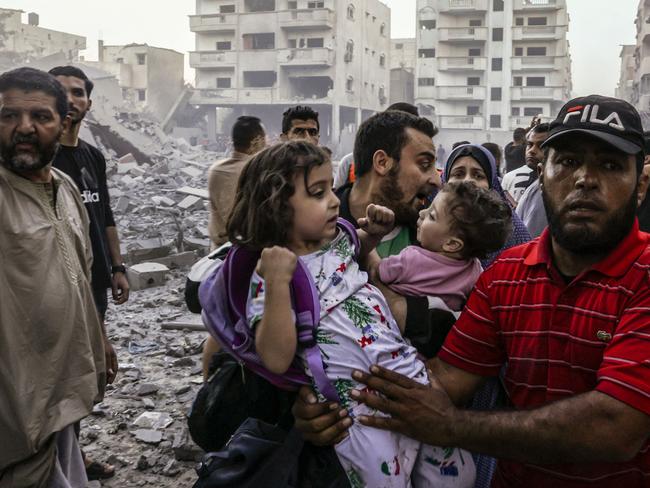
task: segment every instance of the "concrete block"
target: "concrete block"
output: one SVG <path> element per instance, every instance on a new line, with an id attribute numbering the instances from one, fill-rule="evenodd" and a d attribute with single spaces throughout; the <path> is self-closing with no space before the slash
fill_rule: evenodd
<path id="1" fill-rule="evenodd" d="M 174 254 L 164 257 L 152 259 L 151 262 L 154 262 L 162 264 L 172 269 L 183 267 L 191 266 L 199 260 L 199 257 L 196 251 L 188 251 L 182 253 Z"/>
<path id="2" fill-rule="evenodd" d="M 185 167 L 180 170 L 180 172 L 190 177 L 191 178 L 196 178 L 201 177 L 204 173 L 204 171 L 202 171 L 194 167 Z"/>
<path id="3" fill-rule="evenodd" d="M 115 207 L 118 212 L 123 213 L 127 212 L 131 204 L 130 203 L 130 199 L 125 196 L 121 196 L 117 201 L 116 207 Z"/>
<path id="4" fill-rule="evenodd" d="M 135 158 L 131 153 L 127 153 L 127 154 L 118 159 L 118 163 L 122 164 L 135 163 L 137 164 L 137 160 Z"/>
<path id="5" fill-rule="evenodd" d="M 117 168 L 117 173 L 120 174 L 126 174 L 131 172 L 135 169 L 138 168 L 138 164 L 134 162 L 132 163 L 127 163 L 119 164 Z"/>
<path id="6" fill-rule="evenodd" d="M 120 183 L 126 186 L 133 186 L 138 183 L 135 179 L 128 175 L 125 175 L 120 178 Z"/>
<path id="7" fill-rule="evenodd" d="M 182 210 L 195 210 L 200 209 L 203 205 L 203 201 L 200 197 L 188 195 L 178 204 L 178 208 Z"/>
<path id="8" fill-rule="evenodd" d="M 168 256 L 172 251 L 173 245 L 174 247 L 173 241 L 163 241 L 159 238 L 153 239 L 141 239 L 129 244 L 128 247 L 128 262 L 132 264 L 141 263 L 153 259 Z"/>
<path id="9" fill-rule="evenodd" d="M 140 290 L 157 286 L 162 286 L 165 282 L 167 273 L 169 272 L 169 268 L 159 263 L 147 262 L 134 265 L 128 268 L 127 273 L 130 286 L 132 290 Z"/>
<path id="10" fill-rule="evenodd" d="M 206 251 L 208 251 L 210 247 L 211 243 L 209 239 L 201 239 L 185 237 L 183 240 L 183 245 L 185 250 L 193 250 L 198 251 L 200 255 L 204 255 Z"/>
<path id="11" fill-rule="evenodd" d="M 146 170 L 141 167 L 134 167 L 129 171 L 129 175 L 130 174 L 137 177 L 140 176 L 144 176 L 147 174 Z"/>
<path id="12" fill-rule="evenodd" d="M 175 201 L 167 197 L 156 196 L 152 196 L 152 201 L 158 206 L 173 207 L 171 206 L 177 205 Z"/>
<path id="13" fill-rule="evenodd" d="M 205 200 L 209 200 L 209 192 L 205 189 L 200 189 L 194 188 L 187 186 L 182 186 L 176 190 L 176 192 L 187 195 L 197 196 Z"/>

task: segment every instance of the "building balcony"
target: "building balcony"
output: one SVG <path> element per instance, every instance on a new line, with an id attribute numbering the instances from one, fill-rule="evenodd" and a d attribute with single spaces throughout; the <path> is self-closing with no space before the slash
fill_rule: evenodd
<path id="1" fill-rule="evenodd" d="M 195 15 L 190 15 L 190 28 L 191 32 L 204 33 L 235 32 L 237 25 L 237 14 L 231 13 L 233 14 L 217 14 Z"/>
<path id="2" fill-rule="evenodd" d="M 439 12 L 446 14 L 454 14 L 463 15 L 468 13 L 487 12 L 488 8 L 488 0 L 444 0 L 440 2 Z"/>
<path id="3" fill-rule="evenodd" d="M 234 68 L 237 63 L 237 51 L 195 51 L 190 53 L 190 60 L 189 58 L 190 67 L 199 69 L 204 68 Z"/>
<path id="4" fill-rule="evenodd" d="M 483 57 L 439 57 L 438 60 L 438 69 L 441 71 L 485 71 L 487 66 L 487 58 Z"/>
<path id="5" fill-rule="evenodd" d="M 284 67 L 326 67 L 334 65 L 334 51 L 328 48 L 308 48 L 304 49 L 282 49 L 277 51 L 277 60 L 278 64 Z"/>
<path id="6" fill-rule="evenodd" d="M 196 89 L 193 94 L 190 100 L 190 104 L 201 105 L 217 105 L 225 103 L 228 104 L 237 103 L 237 90 L 233 88 L 228 89 Z"/>
<path id="7" fill-rule="evenodd" d="M 335 15 L 332 10 L 324 8 L 325 9 L 307 9 L 301 10 L 295 9 L 279 12 L 279 24 L 282 29 L 289 30 L 333 29 L 335 22 Z"/>
<path id="8" fill-rule="evenodd" d="M 532 40 L 549 41 L 562 39 L 566 30 L 566 26 L 559 26 L 551 25 L 549 26 L 519 26 L 513 27 L 513 41 L 528 41 Z"/>
<path id="9" fill-rule="evenodd" d="M 482 130 L 485 126 L 485 122 L 484 117 L 480 115 L 472 116 L 463 116 L 439 115 L 439 127 L 443 129 L 471 129 Z"/>
<path id="10" fill-rule="evenodd" d="M 533 117 L 531 116 L 514 116 L 510 118 L 510 129 L 514 130 L 518 128 L 525 128 L 529 127 L 532 121 Z M 540 118 L 542 123 L 550 123 L 553 119 L 552 117 L 542 116 Z"/>
<path id="11" fill-rule="evenodd" d="M 533 11 L 556 10 L 566 7 L 566 0 L 514 0 L 514 11 Z"/>
<path id="12" fill-rule="evenodd" d="M 450 100 L 486 100 L 486 88 L 483 86 L 438 86 L 437 89 L 437 94 L 436 99 L 443 101 Z"/>
<path id="13" fill-rule="evenodd" d="M 511 87 L 511 100 L 516 101 L 523 101 L 528 100 L 533 101 L 562 101 L 566 99 L 565 89 L 561 87 L 545 87 L 530 86 L 526 87 Z"/>
<path id="14" fill-rule="evenodd" d="M 512 58 L 512 71 L 549 71 L 562 70 L 566 69 L 568 61 L 568 57 L 560 56 L 518 56 Z"/>
<path id="15" fill-rule="evenodd" d="M 439 42 L 452 42 L 456 43 L 469 42 L 473 43 L 476 42 L 485 42 L 488 38 L 488 29 L 485 27 L 462 27 L 458 28 L 442 28 L 438 29 Z"/>

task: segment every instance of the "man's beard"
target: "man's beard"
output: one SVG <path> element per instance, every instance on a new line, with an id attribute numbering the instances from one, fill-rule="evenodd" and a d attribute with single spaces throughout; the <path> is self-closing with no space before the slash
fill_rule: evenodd
<path id="1" fill-rule="evenodd" d="M 79 125 L 82 122 L 85 117 L 88 111 L 80 112 L 72 110 L 68 112 L 69 117 L 70 115 L 72 125 L 77 126 L 75 125 Z"/>
<path id="2" fill-rule="evenodd" d="M 10 145 L 3 145 L 0 148 L 0 162 L 7 168 L 12 171 L 19 173 L 37 171 L 45 167 L 52 162 L 59 148 L 58 137 L 54 143 L 46 147 L 42 146 L 36 135 L 30 136 L 25 136 L 15 135 Z M 16 146 L 22 143 L 28 143 L 33 145 L 37 149 L 35 154 L 24 153 L 17 154 L 16 150 Z"/>
<path id="3" fill-rule="evenodd" d="M 542 187 L 542 195 L 550 232 L 553 238 L 562 248 L 575 254 L 592 255 L 599 255 L 606 254 L 616 248 L 632 229 L 635 221 L 637 210 L 637 194 L 635 190 L 625 206 L 620 209 L 607 220 L 601 231 L 591 230 L 587 225 L 581 226 L 575 230 L 568 231 L 564 228 L 562 215 L 557 213 L 546 195 L 546 191 Z"/>
<path id="4" fill-rule="evenodd" d="M 393 211 L 395 215 L 395 223 L 399 225 L 410 226 L 415 226 L 419 216 L 419 211 L 407 203 L 403 202 L 404 194 L 403 190 L 399 186 L 398 180 L 399 168 L 395 172 L 391 171 L 381 182 L 379 195 L 377 195 L 372 199 L 376 204 L 385 206 Z"/>

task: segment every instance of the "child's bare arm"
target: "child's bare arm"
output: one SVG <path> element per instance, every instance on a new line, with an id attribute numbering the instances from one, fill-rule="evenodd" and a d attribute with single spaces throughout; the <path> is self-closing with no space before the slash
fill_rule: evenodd
<path id="1" fill-rule="evenodd" d="M 382 206 L 372 204 L 367 207 L 366 216 L 358 220 L 359 227 L 358 234 L 361 245 L 358 261 L 362 266 L 368 269 L 368 256 L 376 247 L 380 243 L 382 238 L 394 229 L 394 214 L 392 210 Z"/>
<path id="2" fill-rule="evenodd" d="M 296 266 L 297 258 L 295 254 L 286 248 L 276 246 L 263 250 L 256 271 L 265 279 L 264 313 L 256 329 L 255 343 L 257 352 L 268 370 L 279 375 L 286 372 L 293 360 L 296 353 L 297 343 L 297 334 L 292 312 L 290 289 L 290 283 Z"/>

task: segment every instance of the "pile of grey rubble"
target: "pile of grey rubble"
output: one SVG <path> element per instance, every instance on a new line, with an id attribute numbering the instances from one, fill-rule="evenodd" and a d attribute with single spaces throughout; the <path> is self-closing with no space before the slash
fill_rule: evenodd
<path id="1" fill-rule="evenodd" d="M 187 412 L 202 382 L 200 352 L 206 333 L 201 330 L 200 317 L 187 312 L 183 298 L 185 278 L 190 266 L 208 251 L 206 173 L 208 166 L 220 156 L 166 137 L 154 123 L 138 117 L 120 121 L 119 117 L 109 125 L 92 119 L 83 138 L 99 147 L 106 156 L 109 191 L 132 288 L 130 300 L 122 306 L 110 306 L 106 322 L 109 337 L 116 350 L 121 368 L 114 384 L 109 386 L 103 402 L 95 407 L 93 414 L 82 422 L 81 442 L 84 450 L 92 459 L 115 464 L 116 477 L 100 482 L 91 482 L 91 486 L 121 487 L 142 486 L 191 486 L 196 477 L 194 469 L 203 452 L 189 439 L 186 420 Z M 125 149 L 134 148 L 130 153 L 121 154 Z"/>

